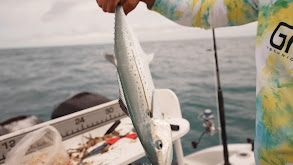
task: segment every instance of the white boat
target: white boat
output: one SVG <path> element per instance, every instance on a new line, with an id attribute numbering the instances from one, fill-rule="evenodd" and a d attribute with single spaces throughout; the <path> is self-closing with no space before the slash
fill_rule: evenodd
<path id="1" fill-rule="evenodd" d="M 223 146 L 221 145 L 217 145 L 219 146 L 216 146 L 204 149 L 191 154 L 184 157 L 184 163 L 182 164 L 189 165 L 224 165 L 223 152 Z M 254 155 L 251 144 L 239 143 L 235 144 L 228 144 L 229 157 L 229 161 L 231 165 L 255 165 Z"/>
<path id="2" fill-rule="evenodd" d="M 166 89 L 162 89 L 158 91 L 158 96 L 161 108 L 167 121 L 171 124 L 179 125 L 179 131 L 172 131 L 172 135 L 175 153 L 177 158 L 177 163 L 180 165 L 224 165 L 223 156 L 223 148 L 221 145 L 208 148 L 198 151 L 186 156 L 183 155 L 183 152 L 180 138 L 187 134 L 190 128 L 188 121 L 182 117 L 180 106 L 177 96 L 170 90 Z M 89 131 L 85 131 L 79 128 L 87 127 L 82 125 L 76 129 L 81 131 L 81 134 L 71 137 L 64 134 L 69 134 L 68 131 L 62 131 L 72 127 L 69 123 L 58 126 L 63 121 L 68 121 L 72 119 L 75 121 L 82 115 L 92 113 L 114 105 L 118 107 L 118 101 L 114 100 L 85 110 L 62 117 L 25 129 L 5 135 L 0 137 L 0 144 L 2 144 L 2 152 L 3 150 L 4 142 L 27 132 L 49 125 L 55 126 L 63 137 L 67 137 L 63 142 L 64 147 L 67 149 L 77 148 L 80 144 L 84 144 L 86 140 L 85 137 L 101 137 L 113 123 L 113 122 L 104 125 Z M 92 162 L 93 165 L 127 165 L 145 156 L 145 152 L 138 139 L 121 138 L 121 139 L 111 146 L 108 151 L 102 154 L 98 154 L 85 159 L 84 162 Z M 254 158 L 251 144 L 228 144 L 229 156 L 229 161 L 231 165 L 254 165 Z M 121 123 L 116 129 L 123 135 L 132 131 L 133 127 L 130 118 L 125 116 L 122 111 L 117 114 L 113 114 L 120 117 Z M 111 116 L 101 120 L 107 121 L 111 120 Z M 98 119 L 100 116 L 91 116 Z M 92 148 L 101 145 L 100 143 Z"/>

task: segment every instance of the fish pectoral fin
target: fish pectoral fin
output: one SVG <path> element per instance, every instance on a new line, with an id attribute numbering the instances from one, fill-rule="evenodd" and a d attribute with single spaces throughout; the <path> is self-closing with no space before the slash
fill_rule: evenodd
<path id="1" fill-rule="evenodd" d="M 146 54 L 145 52 L 146 58 L 149 64 L 151 63 L 154 57 L 154 53 Z"/>
<path id="2" fill-rule="evenodd" d="M 119 91 L 119 103 L 120 107 L 124 113 L 128 116 L 129 116 L 128 108 L 126 102 L 124 94 L 122 87 L 121 81 L 120 79 L 119 72 L 117 72 L 118 83 Z"/>
<path id="3" fill-rule="evenodd" d="M 152 101 L 152 107 L 151 111 L 152 113 L 152 117 L 158 119 L 163 119 L 162 113 L 161 113 L 159 105 L 159 100 L 157 91 L 156 88 L 153 92 Z"/>
<path id="4" fill-rule="evenodd" d="M 104 55 L 107 60 L 116 66 L 117 66 L 117 63 L 114 53 L 112 54 L 106 54 Z"/>
<path id="5" fill-rule="evenodd" d="M 118 102 L 119 102 L 120 107 L 124 113 L 128 116 L 129 116 L 129 114 L 128 110 L 126 106 L 122 100 L 121 97 Z"/>

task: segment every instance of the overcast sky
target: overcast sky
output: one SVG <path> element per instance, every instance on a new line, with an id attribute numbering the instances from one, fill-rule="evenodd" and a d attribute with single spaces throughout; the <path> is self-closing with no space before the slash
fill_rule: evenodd
<path id="1" fill-rule="evenodd" d="M 113 43 L 114 31 L 114 14 L 104 13 L 98 6 L 95 0 L 8 0 L 0 0 L 0 48 L 13 47 L 29 47 L 46 46 L 65 45 L 88 44 L 94 44 Z M 211 37 L 211 31 L 197 28 L 184 27 L 176 24 L 170 21 L 159 14 L 148 10 L 142 2 L 134 11 L 127 16 L 130 24 L 133 28 L 140 41 L 164 40 L 189 39 L 193 39 Z M 256 23 L 252 23 L 247 25 L 237 27 L 221 28 L 216 30 L 217 37 L 252 36 L 256 36 Z"/>

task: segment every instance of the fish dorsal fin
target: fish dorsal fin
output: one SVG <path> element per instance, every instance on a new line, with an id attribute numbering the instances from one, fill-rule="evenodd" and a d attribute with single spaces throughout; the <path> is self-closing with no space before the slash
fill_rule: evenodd
<path id="1" fill-rule="evenodd" d="M 156 119 L 163 119 L 162 113 L 161 113 L 159 104 L 158 91 L 156 89 L 153 91 L 152 104 L 152 117 Z"/>
<path id="2" fill-rule="evenodd" d="M 114 53 L 112 54 L 106 54 L 104 55 L 107 60 L 116 66 L 117 66 L 117 63 Z"/>
<path id="3" fill-rule="evenodd" d="M 154 57 L 154 53 L 147 54 L 145 53 L 146 58 L 149 64 L 151 63 Z"/>
<path id="4" fill-rule="evenodd" d="M 128 108 L 126 102 L 124 94 L 122 87 L 121 81 L 120 78 L 118 71 L 117 74 L 118 81 L 119 91 L 119 103 L 120 107 L 124 113 L 128 116 L 129 116 Z"/>

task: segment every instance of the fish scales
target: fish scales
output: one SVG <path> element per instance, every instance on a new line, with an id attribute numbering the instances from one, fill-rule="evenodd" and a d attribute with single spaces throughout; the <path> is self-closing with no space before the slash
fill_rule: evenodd
<path id="1" fill-rule="evenodd" d="M 170 165 L 172 160 L 172 144 L 170 124 L 164 120 L 159 107 L 154 86 L 149 67 L 149 63 L 153 57 L 145 54 L 142 49 L 130 26 L 128 24 L 123 10 L 119 4 L 116 9 L 115 22 L 115 50 L 116 64 L 120 82 L 122 89 L 120 89 L 124 96 L 125 102 L 129 115 L 136 130 L 141 143 L 145 150 L 147 156 L 153 165 Z"/>

